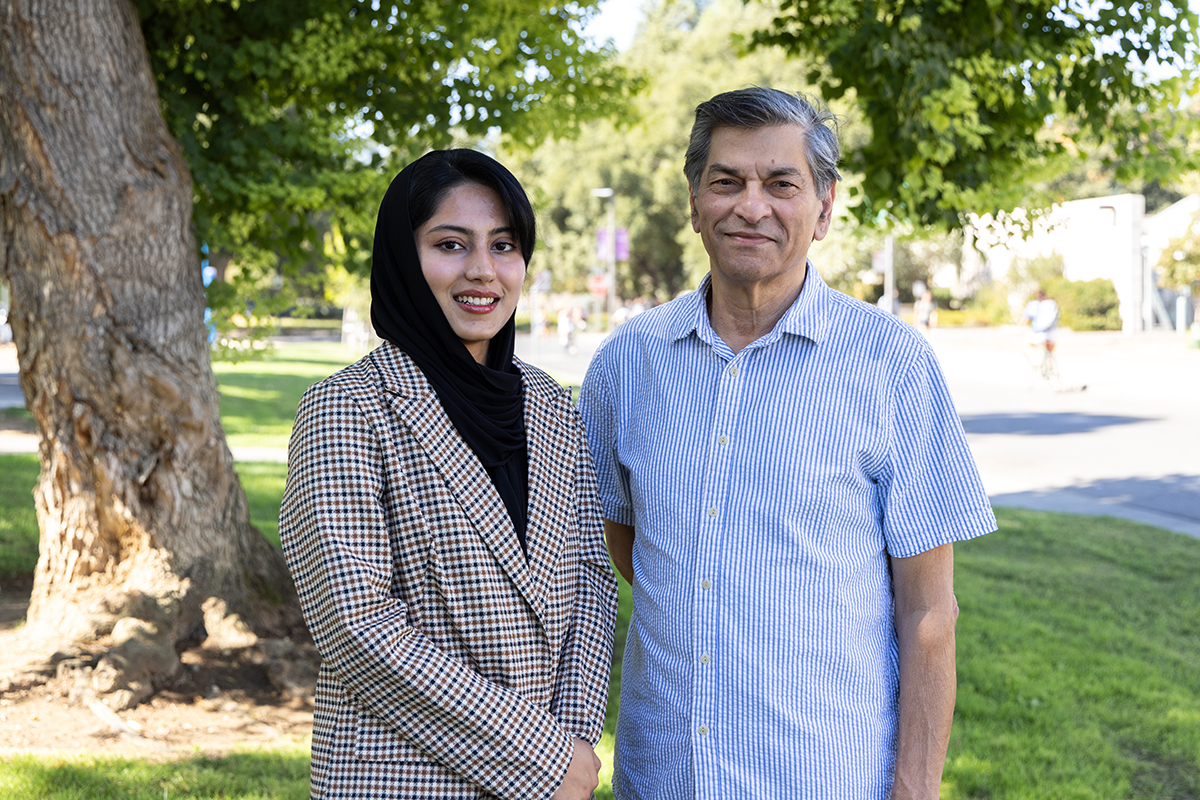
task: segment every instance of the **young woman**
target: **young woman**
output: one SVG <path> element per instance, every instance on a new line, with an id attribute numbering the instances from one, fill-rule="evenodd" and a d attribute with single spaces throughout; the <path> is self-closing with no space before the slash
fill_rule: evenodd
<path id="1" fill-rule="evenodd" d="M 535 239 L 534 213 L 516 178 L 490 157 L 468 150 L 433 151 L 406 167 L 392 183 L 380 207 L 373 252 L 372 321 L 384 344 L 362 360 L 309 389 L 301 403 L 292 437 L 280 535 L 307 622 L 323 657 L 314 717 L 311 792 L 317 798 L 588 798 L 597 784 L 598 761 L 591 748 L 601 736 L 618 593 L 604 545 L 594 472 L 581 423 L 567 392 L 542 372 L 514 358 L 514 311 Z"/>

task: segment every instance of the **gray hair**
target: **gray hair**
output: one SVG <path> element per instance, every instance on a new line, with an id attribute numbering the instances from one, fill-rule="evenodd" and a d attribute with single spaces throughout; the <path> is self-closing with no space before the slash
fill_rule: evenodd
<path id="1" fill-rule="evenodd" d="M 800 94 L 795 95 L 768 87 L 753 87 L 719 94 L 697 107 L 685 160 L 684 171 L 694 196 L 698 191 L 703 171 L 707 164 L 713 131 L 719 127 L 732 127 L 752 130 L 777 125 L 798 125 L 805 134 L 805 150 L 817 197 L 824 199 L 835 182 L 841 178 L 836 168 L 841 154 L 836 132 L 837 118 L 829 110 Z"/>

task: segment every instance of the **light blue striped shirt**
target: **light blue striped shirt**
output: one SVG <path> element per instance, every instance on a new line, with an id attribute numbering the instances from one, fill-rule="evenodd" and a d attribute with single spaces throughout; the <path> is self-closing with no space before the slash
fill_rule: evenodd
<path id="1" fill-rule="evenodd" d="M 633 613 L 623 662 L 614 787 L 619 800 L 662 798 L 804 798 L 887 799 L 894 771 L 898 669 L 888 554 L 902 558 L 995 530 L 995 521 L 935 356 L 922 336 L 895 317 L 828 288 L 810 264 L 802 294 L 770 333 L 734 355 L 712 329 L 706 309 L 707 278 L 698 291 L 629 320 L 596 352 L 580 398 L 607 518 L 635 527 Z"/>

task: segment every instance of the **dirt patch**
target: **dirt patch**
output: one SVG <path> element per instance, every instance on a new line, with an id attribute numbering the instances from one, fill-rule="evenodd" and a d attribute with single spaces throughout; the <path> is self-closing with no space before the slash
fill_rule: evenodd
<path id="1" fill-rule="evenodd" d="M 89 654 L 62 661 L 56 671 L 34 680 L 18 681 L 0 694 L 0 757 L 22 753 L 78 753 L 158 759 L 169 759 L 202 754 L 217 755 L 248 746 L 293 746 L 307 742 L 312 730 L 312 695 L 317 657 L 311 644 L 292 647 L 287 655 L 286 680 L 280 680 L 281 660 L 264 657 L 264 647 L 243 648 L 235 651 L 194 648 L 181 653 L 183 668 L 179 675 L 147 701 L 119 713 L 108 708 L 90 692 L 82 691 L 73 665 L 89 662 Z M 0 675 L 10 673 L 23 656 L 16 643 L 28 603 L 30 586 L 19 587 L 9 578 L 0 594 Z"/>

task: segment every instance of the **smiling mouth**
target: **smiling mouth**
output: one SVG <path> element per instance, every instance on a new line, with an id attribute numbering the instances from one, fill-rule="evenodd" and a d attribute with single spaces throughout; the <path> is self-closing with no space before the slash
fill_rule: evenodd
<path id="1" fill-rule="evenodd" d="M 732 238 L 748 242 L 758 243 L 771 241 L 770 237 L 759 233 L 747 231 L 733 231 L 725 234 Z"/>
<path id="2" fill-rule="evenodd" d="M 499 303 L 499 298 L 495 297 L 461 296 L 454 297 L 456 303 L 466 310 L 472 313 L 487 313 L 494 309 Z"/>

